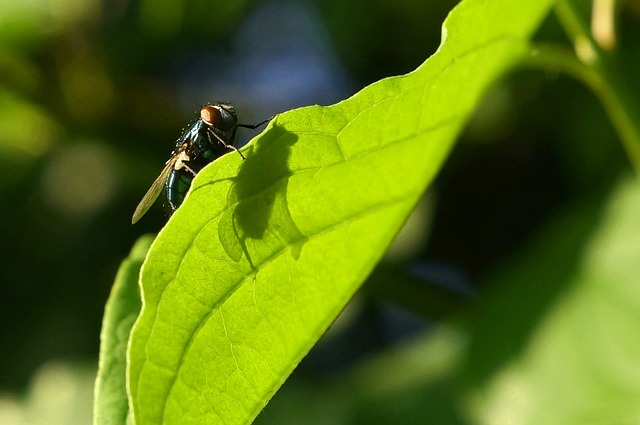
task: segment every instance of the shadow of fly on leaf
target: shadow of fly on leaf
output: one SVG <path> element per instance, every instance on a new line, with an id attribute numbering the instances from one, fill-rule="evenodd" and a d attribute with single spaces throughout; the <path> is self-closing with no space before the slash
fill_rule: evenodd
<path id="1" fill-rule="evenodd" d="M 304 236 L 294 221 L 288 208 L 287 188 L 292 172 L 289 167 L 291 147 L 298 139 L 297 135 L 276 124 L 263 134 L 263 142 L 255 145 L 254 151 L 249 153 L 241 165 L 237 175 L 232 179 L 227 198 L 228 209 L 223 213 L 218 230 L 218 237 L 229 257 L 235 261 L 240 261 L 243 253 L 254 269 L 253 253 L 262 258 L 259 250 L 279 244 L 281 248 L 292 247 L 294 257 L 298 258 Z"/>

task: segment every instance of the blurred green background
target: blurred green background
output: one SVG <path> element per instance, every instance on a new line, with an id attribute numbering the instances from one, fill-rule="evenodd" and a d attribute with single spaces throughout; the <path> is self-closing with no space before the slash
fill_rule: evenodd
<path id="1" fill-rule="evenodd" d="M 437 180 L 382 263 L 347 310 L 260 416 L 257 423 L 493 423 L 581 423 L 623 417 L 618 423 L 638 423 L 640 414 L 632 401 L 640 399 L 639 345 L 640 297 L 640 192 L 618 139 L 597 99 L 579 83 L 555 73 L 519 70 L 497 84 L 485 98 Z M 0 237 L 2 241 L 0 307 L 0 424 L 88 424 L 103 307 L 119 264 L 140 234 L 158 231 L 164 223 L 162 208 L 155 207 L 135 226 L 130 225 L 132 211 L 162 167 L 180 133 L 202 103 L 231 99 L 242 123 L 252 123 L 288 109 L 309 104 L 332 104 L 383 77 L 410 72 L 437 49 L 442 22 L 456 1 L 273 0 L 255 1 L 160 0 L 0 0 Z M 640 91 L 640 8 L 636 1 L 620 2 L 617 62 L 634 94 Z M 552 15 L 538 33 L 539 40 L 569 44 Z M 564 407 L 552 418 L 544 406 L 560 400 Z M 254 134 L 248 130 L 240 134 L 243 143 Z"/>

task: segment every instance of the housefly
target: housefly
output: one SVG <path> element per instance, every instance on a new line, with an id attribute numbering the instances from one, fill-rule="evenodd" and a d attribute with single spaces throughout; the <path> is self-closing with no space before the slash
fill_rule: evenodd
<path id="1" fill-rule="evenodd" d="M 235 151 L 244 159 L 243 155 L 234 145 L 238 127 L 254 129 L 268 122 L 270 119 L 251 125 L 239 124 L 234 107 L 228 102 L 207 103 L 200 109 L 199 116 L 194 122 L 190 124 L 177 141 L 174 149 L 160 174 L 155 180 L 136 208 L 132 218 L 132 224 L 136 223 L 150 208 L 164 189 L 170 215 L 181 205 L 195 175 L 208 164 L 230 151 Z"/>

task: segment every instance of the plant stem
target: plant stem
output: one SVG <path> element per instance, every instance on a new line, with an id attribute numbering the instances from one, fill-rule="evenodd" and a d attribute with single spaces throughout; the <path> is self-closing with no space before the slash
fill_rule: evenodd
<path id="1" fill-rule="evenodd" d="M 616 3 L 617 0 L 593 0 L 593 8 L 591 25 L 593 36 L 603 50 L 609 51 L 614 49 L 616 44 L 615 27 Z"/>
<path id="2" fill-rule="evenodd" d="M 566 47 L 548 44 L 539 44 L 533 46 L 529 53 L 529 55 L 525 60 L 524 65 L 534 68 L 539 68 L 565 74 L 582 81 L 592 89 L 601 84 L 600 77 L 593 68 L 578 60 L 574 53 Z"/>
<path id="3" fill-rule="evenodd" d="M 611 55 L 604 51 L 594 39 L 589 30 L 588 26 L 572 0 L 560 0 L 557 5 L 556 12 L 561 23 L 574 44 L 576 55 L 570 53 L 556 47 L 540 46 L 533 49 L 527 62 L 532 65 L 545 67 L 564 72 L 582 81 L 593 90 L 601 100 L 611 120 L 636 171 L 640 173 L 640 108 L 631 91 L 627 88 L 622 75 L 615 67 Z"/>

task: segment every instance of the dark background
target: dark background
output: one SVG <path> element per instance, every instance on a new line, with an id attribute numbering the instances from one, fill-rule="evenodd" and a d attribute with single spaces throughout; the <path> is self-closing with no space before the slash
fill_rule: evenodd
<path id="1" fill-rule="evenodd" d="M 230 99 L 236 106 L 241 123 L 252 123 L 297 106 L 335 103 L 380 78 L 410 72 L 435 51 L 440 41 L 441 23 L 456 1 L 384 0 L 141 1 L 58 0 L 38 2 L 6 2 L 0 9 L 0 266 L 0 390 L 26 394 L 35 372 L 50 361 L 96 364 L 102 311 L 119 264 L 140 234 L 158 231 L 165 221 L 160 207 L 155 207 L 135 226 L 129 225 L 133 209 L 161 169 L 183 127 L 189 123 L 202 103 Z M 413 238 L 400 254 L 388 257 L 365 287 L 344 336 L 316 348 L 296 373 L 295 379 L 328 379 L 354 362 L 465 310 L 487 274 L 508 259 L 540 225 L 568 204 L 606 191 L 629 163 L 599 101 L 578 82 L 554 73 L 519 70 L 497 84 L 486 97 L 419 210 Z M 620 12 L 620 60 L 630 76 L 638 75 L 640 34 L 640 10 L 629 1 Z M 394 280 L 403 277 L 442 302 L 412 305 Z M 539 39 L 569 44 L 552 15 L 537 34 Z M 240 136 L 244 143 L 255 133 L 245 129 Z"/>

